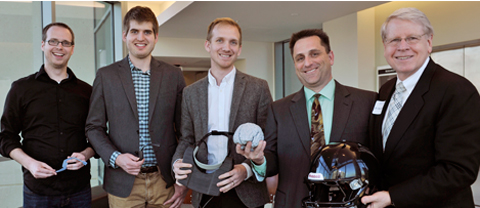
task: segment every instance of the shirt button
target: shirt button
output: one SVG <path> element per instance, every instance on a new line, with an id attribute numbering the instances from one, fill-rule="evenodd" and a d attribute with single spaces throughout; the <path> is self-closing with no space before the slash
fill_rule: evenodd
<path id="1" fill-rule="evenodd" d="M 60 135 L 63 135 L 63 132 L 60 132 Z"/>
<path id="2" fill-rule="evenodd" d="M 59 149 L 61 150 L 59 151 L 63 153 L 65 151 L 63 149 Z"/>

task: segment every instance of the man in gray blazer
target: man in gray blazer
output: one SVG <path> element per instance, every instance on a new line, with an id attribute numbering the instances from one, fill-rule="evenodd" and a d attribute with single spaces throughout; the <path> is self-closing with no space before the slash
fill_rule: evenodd
<path id="1" fill-rule="evenodd" d="M 272 101 L 267 82 L 240 72 L 235 68 L 234 63 L 241 52 L 241 29 L 235 21 L 229 18 L 218 18 L 211 23 L 208 29 L 208 35 L 205 44 L 205 48 L 211 55 L 211 66 L 207 77 L 185 88 L 182 104 L 182 123 L 181 130 L 182 136 L 172 161 L 176 179 L 185 179 L 191 171 L 192 164 L 183 163 L 182 159 L 186 148 L 199 140 L 212 130 L 234 132 L 239 125 L 249 122 L 257 124 L 264 130 L 268 106 Z M 234 166 L 232 170 L 219 176 L 220 181 L 217 185 L 222 193 L 217 197 L 209 196 L 194 192 L 192 202 L 195 207 L 226 207 L 230 208 L 243 207 L 262 207 L 269 199 L 265 182 L 258 182 L 256 176 L 252 176 L 251 162 L 235 152 L 235 146 L 226 137 L 210 136 L 207 141 L 207 145 L 201 145 L 196 159 L 202 162 L 210 164 L 216 164 L 223 161 L 226 156 L 230 156 L 233 160 Z M 184 167 L 188 170 L 179 170 Z"/>
<path id="2" fill-rule="evenodd" d="M 93 86 L 89 112 L 86 125 L 86 133 L 89 140 L 105 163 L 104 187 L 108 194 L 110 207 L 133 207 L 149 205 L 160 207 L 180 207 L 186 192 L 186 188 L 177 186 L 171 174 L 171 160 L 177 146 L 178 129 L 180 125 L 180 109 L 183 90 L 185 83 L 181 70 L 177 68 L 155 59 L 150 55 L 158 39 L 158 25 L 155 15 L 149 8 L 137 6 L 131 9 L 125 16 L 123 38 L 129 51 L 128 56 L 122 60 L 98 70 Z"/>
<path id="3" fill-rule="evenodd" d="M 278 174 L 279 179 L 275 199 L 275 207 L 301 207 L 302 200 L 309 195 L 309 191 L 304 181 L 310 170 L 311 156 L 318 148 L 312 148 L 317 141 L 314 129 L 312 114 L 312 106 L 319 103 L 321 111 L 316 113 L 316 117 L 319 113 L 322 118 L 320 131 L 323 137 L 321 145 L 344 140 L 368 144 L 368 126 L 370 115 L 372 111 L 376 97 L 376 93 L 362 90 L 342 85 L 333 79 L 331 66 L 334 62 L 334 55 L 330 48 L 328 35 L 321 30 L 311 29 L 294 33 L 290 40 L 290 48 L 298 77 L 304 86 L 301 90 L 273 103 L 269 109 L 266 127 L 266 145 L 264 154 L 253 154 L 247 157 L 257 164 L 263 164 L 266 158 L 266 177 Z M 246 153 L 250 154 L 247 144 Z"/>

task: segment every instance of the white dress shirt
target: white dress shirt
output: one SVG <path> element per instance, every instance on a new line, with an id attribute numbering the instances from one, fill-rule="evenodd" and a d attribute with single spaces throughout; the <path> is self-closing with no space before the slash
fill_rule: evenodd
<path id="1" fill-rule="evenodd" d="M 402 81 L 398 78 L 398 74 L 396 84 L 400 83 L 398 82 L 403 82 L 403 84 L 406 90 L 406 92 L 402 93 L 402 107 L 414 89 L 424 71 L 430 59 L 428 56 L 424 63 L 420 68 L 420 69 L 406 79 Z M 385 116 L 383 121 L 382 126 L 385 125 L 385 124 L 387 117 L 388 116 Z M 389 115 L 388 114 L 389 109 L 387 105 L 387 110 L 385 113 L 385 115 Z"/>
<path id="2" fill-rule="evenodd" d="M 208 133 L 214 130 L 221 131 L 229 131 L 229 124 L 231 105 L 233 94 L 234 84 L 236 73 L 236 68 L 234 67 L 232 71 L 224 77 L 219 86 L 216 81 L 216 80 L 211 73 L 211 69 L 209 70 L 208 75 Z M 228 138 L 224 136 L 212 136 L 207 139 L 208 155 L 208 165 L 222 163 L 228 154 Z M 241 163 L 247 169 L 247 176 L 245 180 L 251 177 L 253 173 L 251 167 L 245 163 Z M 214 171 L 206 171 L 210 173 Z"/>
<path id="3" fill-rule="evenodd" d="M 216 80 L 211 73 L 211 69 L 209 70 L 208 75 L 208 133 L 214 130 L 221 131 L 229 131 L 229 121 L 232 97 L 235 77 L 236 73 L 235 67 L 231 72 L 224 77 L 219 85 L 217 84 Z M 211 165 L 223 162 L 228 153 L 228 138 L 222 135 L 220 136 L 209 136 L 207 141 L 208 151 L 208 164 Z"/>

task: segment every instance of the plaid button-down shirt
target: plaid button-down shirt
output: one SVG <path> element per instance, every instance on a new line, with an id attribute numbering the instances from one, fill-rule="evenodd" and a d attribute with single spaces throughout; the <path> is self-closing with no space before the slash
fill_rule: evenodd
<path id="1" fill-rule="evenodd" d="M 150 70 L 145 73 L 140 69 L 136 68 L 131 61 L 129 57 L 128 59 L 132 75 L 136 98 L 137 104 L 138 115 L 139 123 L 139 152 L 142 152 L 145 160 L 142 167 L 156 166 L 157 162 L 153 149 L 149 132 L 149 124 L 148 120 L 149 114 L 149 101 L 150 79 Z M 115 161 L 118 156 L 121 152 L 115 152 L 110 159 L 111 166 L 115 167 Z"/>

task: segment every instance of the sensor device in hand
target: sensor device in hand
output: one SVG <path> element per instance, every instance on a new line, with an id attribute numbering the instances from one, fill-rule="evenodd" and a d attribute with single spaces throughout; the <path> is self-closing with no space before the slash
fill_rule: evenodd
<path id="1" fill-rule="evenodd" d="M 61 172 L 67 169 L 68 161 L 71 160 L 77 160 L 83 163 L 83 165 L 87 165 L 87 162 L 86 162 L 75 157 L 71 157 L 66 159 L 65 159 L 62 164 L 62 169 L 60 169 L 55 172 L 58 172 L 56 173 Z"/>
<path id="2" fill-rule="evenodd" d="M 262 130 L 261 127 L 256 124 L 252 123 L 244 123 L 239 126 L 236 130 L 233 137 L 234 143 L 239 144 L 241 144 L 241 150 L 245 149 L 246 144 L 250 141 L 252 142 L 252 147 L 251 151 L 254 151 L 254 148 L 257 147 L 260 141 L 264 140 L 264 135 Z"/>

